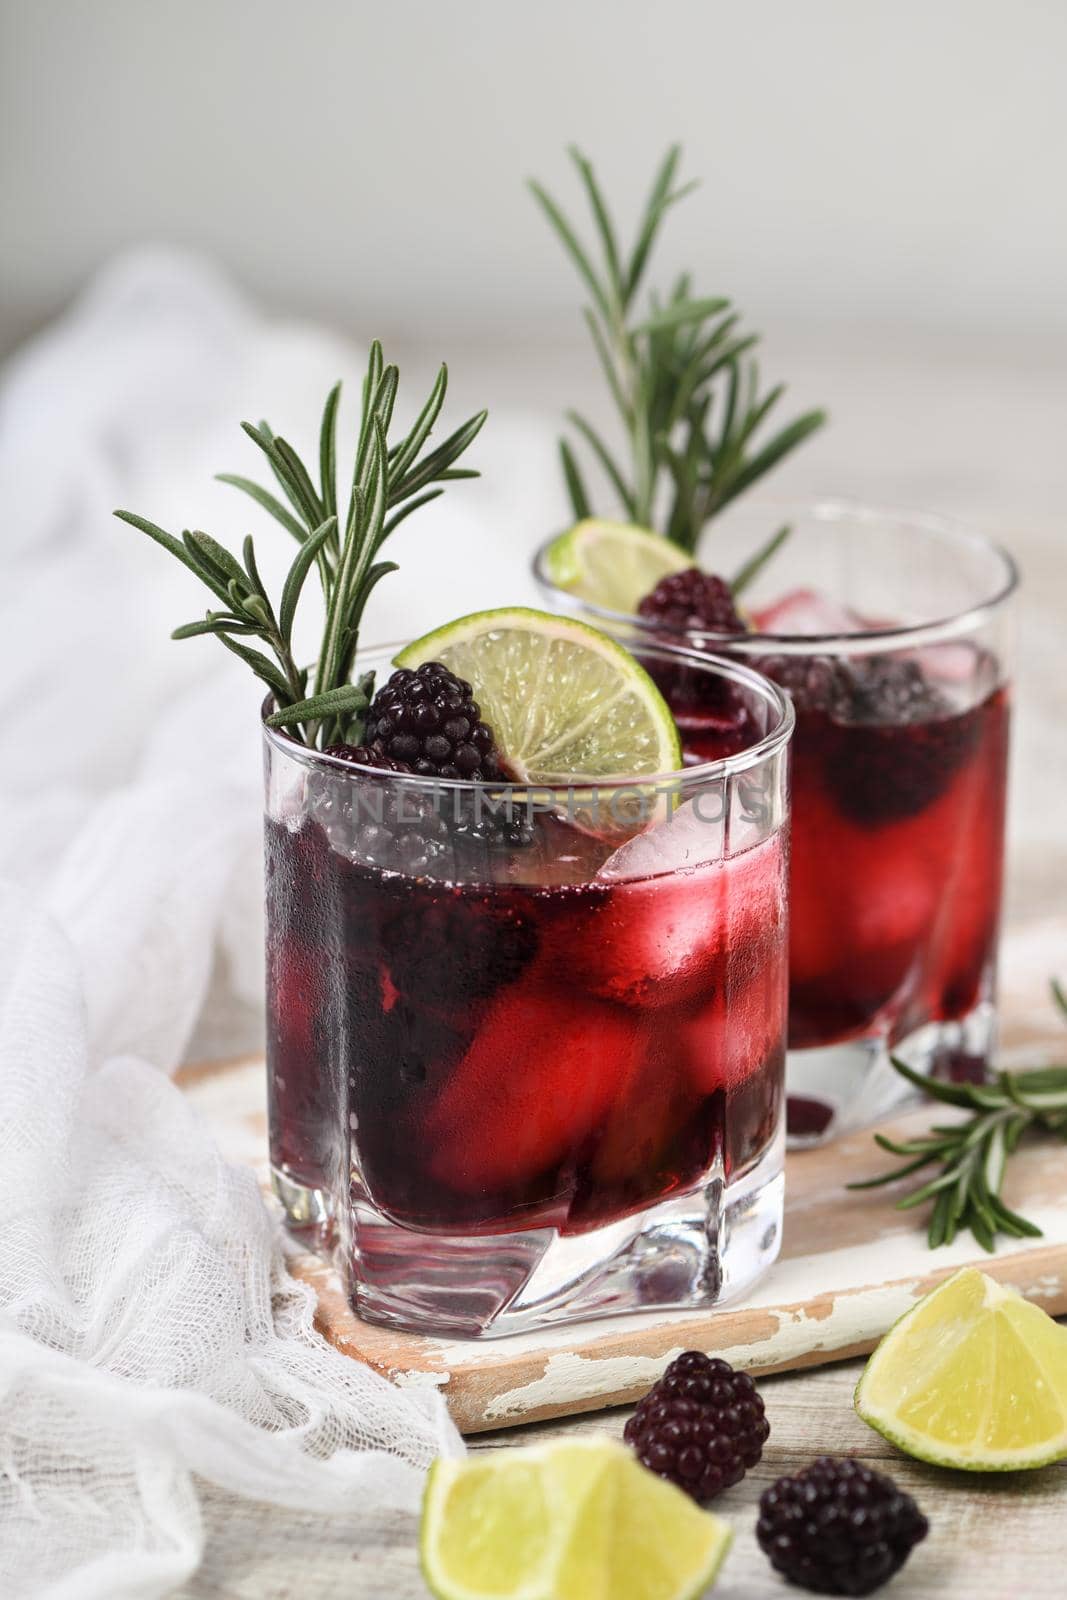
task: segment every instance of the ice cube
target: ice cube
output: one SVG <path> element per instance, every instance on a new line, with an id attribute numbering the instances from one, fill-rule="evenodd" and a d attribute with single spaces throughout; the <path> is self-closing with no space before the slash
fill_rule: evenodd
<path id="1" fill-rule="evenodd" d="M 605 1002 L 542 983 L 534 973 L 497 996 L 465 1055 L 453 1069 L 427 1116 L 424 1132 L 427 1164 L 434 1177 L 461 1193 L 478 1194 L 524 1185 L 557 1164 L 570 1162 L 624 1094 L 640 1059 L 641 1038 L 630 1016 Z"/>
<path id="2" fill-rule="evenodd" d="M 740 966 L 722 993 L 716 994 L 695 1016 L 683 1018 L 676 1040 L 692 1081 L 701 1094 L 737 1087 L 752 1073 L 772 1060 L 783 1043 L 785 1031 L 787 976 L 785 961 L 765 961 L 751 975 Z"/>
<path id="3" fill-rule="evenodd" d="M 784 863 L 778 837 L 730 859 L 686 863 L 683 857 L 666 855 L 654 835 L 671 831 L 665 826 L 635 839 L 615 853 L 611 892 L 603 902 L 588 913 L 579 936 L 570 939 L 566 955 L 568 977 L 599 996 L 641 1007 L 683 1004 L 708 994 L 723 981 L 731 962 L 762 959 L 784 939 Z M 684 832 L 673 846 L 695 856 L 699 847 L 685 844 Z M 626 866 L 643 876 L 622 877 Z M 646 850 L 640 853 L 635 846 L 647 842 Z"/>
<path id="4" fill-rule="evenodd" d="M 756 613 L 753 619 L 758 632 L 803 636 L 832 635 L 862 631 L 869 625 L 856 611 L 829 596 L 813 589 L 796 589 Z"/>
<path id="5" fill-rule="evenodd" d="M 679 807 L 665 820 L 634 836 L 612 853 L 599 869 L 598 879 L 612 881 L 653 877 L 665 873 L 716 863 L 722 859 L 725 842 L 725 810 L 721 788 L 707 788 Z"/>

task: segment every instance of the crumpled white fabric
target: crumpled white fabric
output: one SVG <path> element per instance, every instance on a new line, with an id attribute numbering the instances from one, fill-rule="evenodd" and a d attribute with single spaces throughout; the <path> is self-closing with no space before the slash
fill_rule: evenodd
<path id="1" fill-rule="evenodd" d="M 438 1395 L 399 1391 L 325 1345 L 313 1328 L 310 1293 L 287 1275 L 278 1227 L 248 1172 L 227 1165 L 167 1074 L 182 1060 L 212 990 L 254 1024 L 262 1009 L 260 787 L 256 684 L 211 641 L 175 646 L 168 630 L 204 609 L 195 579 L 109 514 L 122 503 L 173 527 L 205 525 L 229 540 L 254 527 L 271 582 L 292 554 L 258 512 L 210 481 L 217 469 L 255 470 L 234 424 L 265 414 L 309 445 L 324 394 L 340 370 L 358 391 L 358 353 L 316 330 L 265 323 L 203 262 L 146 252 L 113 265 L 66 318 L 13 362 L 0 388 L 0 503 L 6 507 L 0 625 L 5 709 L 0 719 L 0 1593 L 8 1600 L 114 1600 L 167 1594 L 195 1570 L 204 1546 L 197 1485 L 203 1479 L 233 1496 L 335 1514 L 417 1504 L 422 1471 L 436 1454 L 463 1450 Z M 526 474 L 531 481 L 547 456 L 520 420 L 502 424 L 496 449 L 510 451 L 510 476 L 487 490 L 478 515 L 454 505 L 442 525 L 480 551 L 479 563 L 463 562 L 457 607 L 525 597 L 514 549 L 490 537 Z M 421 561 L 419 593 L 396 591 L 384 636 L 408 633 L 448 613 L 449 545 Z M 551 523 L 528 501 L 531 536 Z"/>
<path id="2" fill-rule="evenodd" d="M 195 1570 L 203 1543 L 195 1480 L 203 1478 L 238 1495 L 357 1518 L 371 1508 L 416 1504 L 422 1470 L 435 1455 L 463 1449 L 436 1395 L 402 1394 L 368 1369 L 330 1349 L 313 1328 L 313 1296 L 287 1273 L 277 1230 L 250 1171 L 227 1166 L 179 1090 L 161 1072 L 131 1055 L 114 1055 L 93 1067 L 83 978 L 75 948 L 52 919 L 9 888 L 0 897 L 0 1591 L 5 1596 L 112 1600 L 165 1594 Z M 132 960 L 123 934 L 112 949 L 117 960 Z"/>

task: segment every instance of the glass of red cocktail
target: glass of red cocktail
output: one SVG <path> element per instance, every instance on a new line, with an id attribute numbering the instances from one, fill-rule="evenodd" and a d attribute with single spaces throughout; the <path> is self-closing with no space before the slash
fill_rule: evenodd
<path id="1" fill-rule="evenodd" d="M 275 1184 L 293 1226 L 338 1239 L 356 1308 L 368 1318 L 402 1327 L 470 1335 L 503 1333 L 593 1313 L 709 1303 L 744 1289 L 777 1254 L 781 1225 L 786 983 L 787 757 L 793 714 L 786 696 L 748 668 L 642 641 L 642 663 L 665 678 L 681 671 L 744 720 L 747 734 L 680 771 L 594 783 L 484 784 L 390 772 L 332 756 L 265 728 L 270 1140 Z M 358 666 L 387 673 L 392 651 L 368 652 Z"/>
<path id="2" fill-rule="evenodd" d="M 725 652 L 762 670 L 789 693 L 796 711 L 790 887 L 789 1132 L 810 1140 L 877 1117 L 905 1090 L 886 1059 L 892 1049 L 919 1069 L 955 1077 L 982 1074 L 994 1040 L 996 947 L 1001 901 L 1010 699 L 1011 605 L 1018 577 L 1010 557 L 984 538 L 947 520 L 833 502 L 803 508 L 742 505 L 716 519 L 699 552 L 706 570 L 732 574 L 778 526 L 791 533 L 742 594 L 743 632 L 682 627 L 651 594 L 629 623 L 697 649 Z M 698 678 L 678 673 L 660 681 L 693 762 L 721 744 L 738 718 L 706 695 Z M 543 550 L 534 569 L 551 602 L 609 627 L 622 619 L 551 582 Z"/>

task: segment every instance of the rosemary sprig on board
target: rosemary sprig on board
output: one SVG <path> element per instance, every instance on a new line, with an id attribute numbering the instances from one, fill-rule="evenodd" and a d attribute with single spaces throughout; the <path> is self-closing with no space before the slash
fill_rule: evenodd
<path id="1" fill-rule="evenodd" d="M 993 1252 L 997 1234 L 1019 1237 L 1040 1237 L 1042 1229 L 1010 1209 L 1000 1197 L 1007 1164 L 1026 1132 L 1039 1130 L 1067 1139 L 1067 1065 L 1000 1073 L 988 1084 L 952 1084 L 920 1076 L 896 1057 L 892 1059 L 897 1071 L 929 1097 L 969 1113 L 955 1123 L 935 1124 L 925 1136 L 897 1142 L 877 1133 L 874 1141 L 884 1150 L 900 1158 L 903 1164 L 873 1179 L 848 1185 L 858 1191 L 888 1184 L 929 1166 L 941 1168 L 938 1174 L 896 1203 L 902 1211 L 933 1202 L 927 1238 L 931 1249 L 951 1243 L 961 1229 L 968 1229 L 985 1251 Z M 1067 992 L 1055 981 L 1051 988 L 1057 1006 L 1067 1017 Z"/>
<path id="2" fill-rule="evenodd" d="M 630 523 L 657 528 L 688 552 L 695 550 L 703 525 L 826 422 L 823 410 L 806 412 L 760 443 L 757 438 L 785 390 L 781 383 L 764 391 L 752 352 L 760 336 L 745 331 L 726 297 L 696 295 L 689 273 L 681 276 L 667 294 L 651 293 L 646 309 L 637 307 L 650 256 L 668 211 L 696 186 L 674 182 L 682 151 L 674 145 L 658 170 L 630 251 L 623 251 L 591 162 L 575 147 L 569 151 L 589 204 L 600 257 L 582 241 L 566 214 L 537 181 L 529 186 L 580 275 L 591 301 L 583 313 L 625 436 L 627 457 L 620 462 L 584 415 L 568 410 L 567 418 L 601 468 Z M 593 504 L 572 440 L 560 439 L 561 464 L 576 519 L 593 515 Z M 785 535 L 779 531 L 773 542 L 776 549 Z"/>
<path id="3" fill-rule="evenodd" d="M 487 413 L 483 410 L 467 420 L 432 451 L 425 448 L 444 403 L 448 372 L 443 364 L 416 421 L 402 438 L 388 442 L 399 379 L 397 366 L 385 364 L 380 343 L 372 343 L 362 394 L 362 414 L 344 517 L 338 516 L 336 424 L 341 385 L 337 383 L 326 400 L 320 431 L 317 482 L 291 445 L 265 423 L 241 425 L 264 455 L 285 500 L 247 478 L 222 473 L 221 479 L 245 492 L 288 531 L 300 545 L 275 608 L 258 573 L 252 537 L 245 538 L 240 561 L 207 533 L 185 531 L 180 539 L 135 513 L 119 509 L 115 515 L 148 535 L 191 569 L 221 603 L 202 618 L 174 630 L 175 640 L 210 634 L 249 665 L 271 691 L 277 709 L 267 720 L 271 726 L 288 728 L 311 746 L 358 740 L 372 687 L 369 679 L 352 680 L 362 615 L 375 585 L 397 565 L 378 557 L 384 542 L 404 519 L 442 494 L 448 482 L 480 475 L 456 464 L 482 428 Z M 293 658 L 292 632 L 298 605 L 312 565 L 318 570 L 325 606 L 323 639 L 312 683 Z M 239 641 L 255 637 L 268 653 Z"/>

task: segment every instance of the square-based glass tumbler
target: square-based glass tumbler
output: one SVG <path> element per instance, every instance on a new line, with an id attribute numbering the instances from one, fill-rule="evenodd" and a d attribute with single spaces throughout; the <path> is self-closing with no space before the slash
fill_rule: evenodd
<path id="1" fill-rule="evenodd" d="M 815 1142 L 876 1121 L 911 1092 L 889 1063 L 895 1053 L 918 1071 L 951 1078 L 982 1078 L 994 1049 L 996 957 L 1002 890 L 1016 568 L 1009 556 L 981 534 L 943 517 L 830 500 L 809 505 L 740 504 L 712 522 L 698 556 L 707 571 L 735 573 L 776 528 L 789 527 L 789 538 L 742 595 L 751 628 L 744 635 L 691 632 L 671 636 L 680 644 L 744 660 L 785 688 L 794 701 L 790 901 L 789 1134 L 793 1143 Z M 664 683 L 690 760 L 723 736 L 718 706 L 704 707 L 698 679 Z M 549 603 L 605 628 L 631 626 L 665 637 L 648 619 L 605 611 L 559 588 L 549 576 L 548 545 L 536 557 L 534 572 Z"/>
<path id="2" fill-rule="evenodd" d="M 647 666 L 702 675 L 709 693 L 745 703 L 754 738 L 745 750 L 672 773 L 541 787 L 434 781 L 352 765 L 265 728 L 268 1060 L 273 1181 L 293 1229 L 336 1248 L 356 1310 L 366 1319 L 414 1331 L 465 1336 L 502 1334 L 586 1316 L 656 1307 L 709 1305 L 748 1287 L 776 1256 L 781 1235 L 787 955 L 788 748 L 793 710 L 779 689 L 745 666 L 642 644 Z M 387 671 L 392 650 L 380 650 L 358 664 Z"/>

